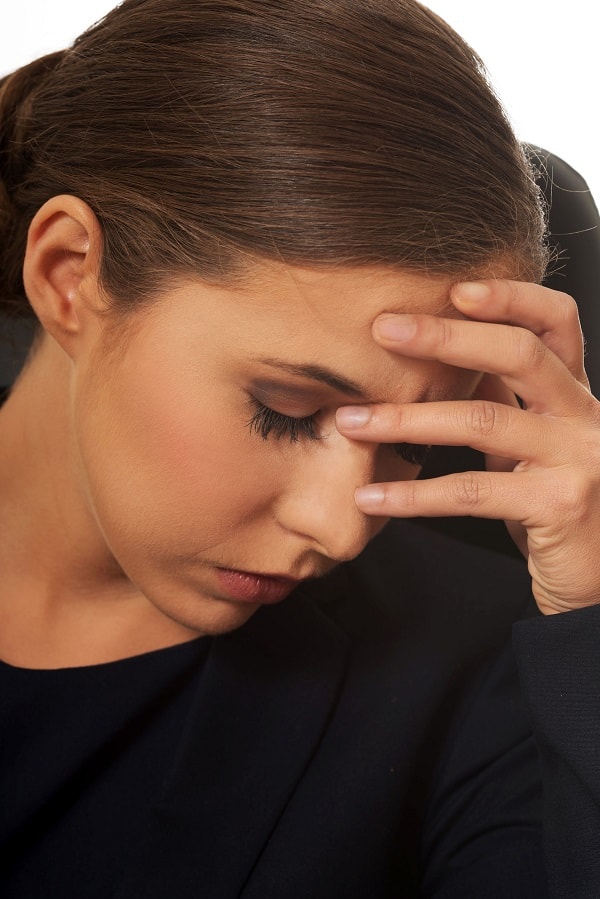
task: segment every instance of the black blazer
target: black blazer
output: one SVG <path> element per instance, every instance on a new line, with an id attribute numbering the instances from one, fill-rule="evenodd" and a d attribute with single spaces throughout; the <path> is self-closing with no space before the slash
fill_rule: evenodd
<path id="1" fill-rule="evenodd" d="M 544 779 L 547 860 L 552 896 L 580 899 L 600 896 L 600 673 L 600 617 L 598 609 L 527 621 L 517 628 L 520 671 L 528 709 L 524 709 L 508 641 L 514 618 L 533 614 L 524 564 L 467 546 L 409 523 L 393 522 L 358 559 L 323 582 L 300 588 L 280 606 L 262 609 L 242 629 L 215 639 L 197 683 L 194 703 L 166 788 L 156 801 L 145 833 L 132 835 L 126 876 L 115 888 L 117 899 L 233 899 L 345 899 L 426 896 L 442 899 L 534 899 L 548 895 L 542 859 L 540 766 Z M 563 239 L 595 241 L 599 232 L 569 228 Z"/>
<path id="2" fill-rule="evenodd" d="M 409 523 L 393 522 L 359 558 L 323 582 L 300 588 L 279 606 L 262 608 L 243 628 L 215 639 L 197 685 L 195 702 L 166 788 L 138 845 L 132 840 L 129 870 L 116 892 L 118 899 L 199 899 L 335 899 L 425 896 L 488 899 L 546 896 L 541 851 L 538 762 L 507 642 L 514 616 L 532 613 L 526 567 L 504 557 L 471 549 Z"/>

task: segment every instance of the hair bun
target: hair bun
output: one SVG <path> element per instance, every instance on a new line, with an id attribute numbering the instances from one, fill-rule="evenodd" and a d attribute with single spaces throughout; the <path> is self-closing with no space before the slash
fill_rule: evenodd
<path id="1" fill-rule="evenodd" d="M 13 237 L 18 214 L 12 198 L 13 188 L 23 180 L 27 170 L 30 153 L 27 146 L 30 139 L 28 128 L 33 98 L 50 73 L 54 71 L 63 59 L 66 51 L 58 51 L 40 58 L 6 76 L 0 80 L 0 305 L 13 307 L 24 305 L 24 301 L 20 264 L 13 250 Z"/>
<path id="2" fill-rule="evenodd" d="M 27 153 L 25 149 L 28 136 L 27 132 L 31 106 L 36 92 L 43 84 L 48 75 L 55 70 L 64 57 L 66 51 L 60 50 L 42 57 L 6 76 L 0 82 L 0 173 L 10 193 L 10 185 L 20 180 L 26 164 Z"/>

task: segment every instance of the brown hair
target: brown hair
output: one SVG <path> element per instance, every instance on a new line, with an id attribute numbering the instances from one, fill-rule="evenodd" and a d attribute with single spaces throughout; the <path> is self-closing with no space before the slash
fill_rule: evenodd
<path id="1" fill-rule="evenodd" d="M 541 278 L 544 266 L 543 225 L 535 180 L 475 53 L 435 14 L 410 0 L 127 0 L 65 50 L 37 61 L 0 81 L 0 298 L 26 306 L 21 272 L 28 227 L 38 208 L 53 195 L 70 192 L 86 201 L 98 216 L 104 235 L 102 282 L 109 295 L 128 305 L 147 297 L 172 275 L 195 275 L 224 282 L 246 268 L 248 255 L 316 266 L 377 264 L 462 276 L 509 257 L 516 277 Z"/>

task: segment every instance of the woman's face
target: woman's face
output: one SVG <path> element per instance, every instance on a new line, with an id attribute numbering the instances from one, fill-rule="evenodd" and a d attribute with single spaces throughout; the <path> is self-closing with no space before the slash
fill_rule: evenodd
<path id="1" fill-rule="evenodd" d="M 132 313 L 134 320 L 117 351 L 101 333 L 94 348 L 75 362 L 73 428 L 80 458 L 80 491 L 110 552 L 122 571 L 160 612 L 199 633 L 221 633 L 242 624 L 262 603 L 280 601 L 297 580 L 324 574 L 337 563 L 356 556 L 384 523 L 358 511 L 353 496 L 355 488 L 368 482 L 415 477 L 419 468 L 402 458 L 393 447 L 351 442 L 335 429 L 335 413 L 338 406 L 368 402 L 411 402 L 469 395 L 476 376 L 433 362 L 397 359 L 375 343 L 370 330 L 378 314 L 394 311 L 448 312 L 449 280 L 373 268 L 318 271 L 265 263 L 242 287 L 222 288 L 191 280 L 163 294 L 150 308 Z"/>

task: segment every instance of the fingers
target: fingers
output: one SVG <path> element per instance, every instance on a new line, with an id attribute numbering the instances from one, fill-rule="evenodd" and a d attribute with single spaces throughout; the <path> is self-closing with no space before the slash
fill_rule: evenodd
<path id="1" fill-rule="evenodd" d="M 433 316 L 384 314 L 375 321 L 373 328 L 374 337 L 380 345 L 403 356 L 437 360 L 453 366 L 498 375 L 512 391 L 522 398 L 528 409 L 540 413 L 548 413 L 568 417 L 578 414 L 588 403 L 589 395 L 582 383 L 570 376 L 563 363 L 538 337 L 526 328 L 487 322 L 458 320 Z"/>
<path id="2" fill-rule="evenodd" d="M 513 460 L 525 460 L 540 464 L 558 464 L 571 458 L 570 429 L 566 424 L 530 414 L 519 408 L 479 399 L 453 402 L 434 402 L 398 405 L 385 403 L 374 406 L 342 407 L 337 410 L 336 424 L 340 432 L 351 439 L 376 443 L 397 443 L 402 442 L 429 445 L 466 445 L 485 453 Z"/>
<path id="3" fill-rule="evenodd" d="M 516 397 L 497 376 L 484 375 L 477 386 L 473 398 L 502 404 L 509 407 L 520 408 Z M 496 471 L 512 471 L 517 463 L 513 458 L 502 457 L 494 451 L 485 453 L 485 466 L 487 470 Z"/>
<path id="4" fill-rule="evenodd" d="M 583 364 L 584 346 L 576 301 L 566 294 L 534 284 L 504 280 L 496 281 L 461 283 L 454 286 L 451 292 L 451 298 L 455 306 L 465 315 L 482 321 L 499 322 L 522 327 L 532 332 L 560 359 L 578 381 L 588 386 Z"/>
<path id="5" fill-rule="evenodd" d="M 401 357 L 435 360 L 460 368 L 484 373 L 471 400 L 396 405 L 390 404 L 338 408 L 337 429 L 351 440 L 377 443 L 466 444 L 485 453 L 492 470 L 460 472 L 432 479 L 369 484 L 355 490 L 355 500 L 362 513 L 382 517 L 471 516 L 506 520 L 528 562 L 534 594 L 541 610 L 548 613 L 598 602 L 599 588 L 597 556 L 600 491 L 600 403 L 591 395 L 583 366 L 583 346 L 575 304 L 566 295 L 533 285 L 507 281 L 456 284 L 451 291 L 452 302 L 463 315 L 460 319 L 421 315 L 382 314 L 373 324 L 373 335 L 379 345 Z M 525 403 L 522 409 L 516 401 L 515 394 Z"/>
<path id="6" fill-rule="evenodd" d="M 546 473 L 541 471 L 530 474 L 494 473 L 479 471 L 469 471 L 423 481 L 405 481 L 371 484 L 355 490 L 355 503 L 365 514 L 397 518 L 467 516 L 518 521 L 527 526 L 539 512 L 540 496 L 548 496 L 549 487 Z"/>

